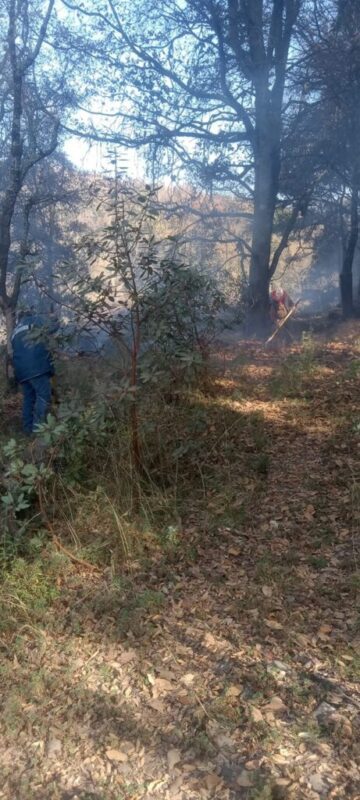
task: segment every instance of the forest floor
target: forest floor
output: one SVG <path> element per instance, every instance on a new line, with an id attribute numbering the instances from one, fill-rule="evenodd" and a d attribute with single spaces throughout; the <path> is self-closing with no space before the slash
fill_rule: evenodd
<path id="1" fill-rule="evenodd" d="M 201 454 L 196 454 L 173 545 L 150 549 L 145 560 L 128 557 L 116 579 L 107 568 L 92 571 L 66 557 L 52 584 L 46 579 L 47 603 L 35 618 L 26 608 L 26 590 L 8 592 L 7 605 L 25 611 L 20 625 L 3 631 L 0 641 L 1 768 L 0 793 L 1 800 L 196 800 L 317 800 L 321 798 L 360 798 L 360 551 L 359 532 L 360 510 L 360 323 L 341 327 L 331 340 L 317 338 L 278 352 L 228 336 L 216 355 L 216 376 L 212 393 L 197 400 L 205 417 Z M 31 573 L 33 583 L 42 578 Z"/>

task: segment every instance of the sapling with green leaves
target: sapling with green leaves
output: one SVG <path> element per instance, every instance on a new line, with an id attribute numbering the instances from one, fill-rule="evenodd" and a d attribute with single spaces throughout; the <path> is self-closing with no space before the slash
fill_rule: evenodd
<path id="1" fill-rule="evenodd" d="M 90 326 L 105 334 L 122 348 L 127 350 L 128 364 L 120 380 L 123 398 L 128 402 L 133 463 L 136 471 L 141 472 L 143 468 L 139 415 L 139 389 L 144 384 L 155 385 L 166 371 L 170 384 L 176 367 L 185 376 L 197 370 L 206 358 L 208 342 L 214 330 L 214 321 L 222 302 L 220 294 L 212 281 L 198 270 L 192 269 L 182 262 L 178 245 L 172 238 L 157 239 L 156 234 L 157 209 L 156 204 L 157 190 L 147 186 L 140 190 L 116 174 L 106 185 L 107 191 L 99 201 L 108 214 L 109 222 L 106 227 L 83 238 L 78 244 L 77 253 L 81 267 L 74 274 L 74 265 L 69 263 L 61 278 L 66 284 L 68 297 L 72 297 L 71 309 L 78 325 Z"/>

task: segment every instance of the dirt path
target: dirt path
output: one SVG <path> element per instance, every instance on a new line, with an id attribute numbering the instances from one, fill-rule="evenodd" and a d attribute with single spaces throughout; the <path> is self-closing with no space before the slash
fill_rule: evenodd
<path id="1" fill-rule="evenodd" d="M 97 577 L 68 565 L 60 577 L 61 593 L 36 626 L 25 617 L 18 634 L 2 638 L 2 739 L 0 799 L 10 800 L 151 800 L 194 800 L 202 797 L 223 800 L 313 800 L 320 798 L 360 798 L 359 742 L 360 670 L 358 526 L 359 514 L 359 407 L 358 364 L 360 331 L 343 342 L 296 350 L 286 356 L 264 352 L 253 345 L 228 347 L 214 397 L 208 401 L 207 413 L 211 418 L 206 499 L 196 501 L 183 523 L 180 546 L 166 554 L 156 551 L 144 564 L 129 564 L 115 583 L 107 573 Z M 220 480 L 211 484 L 217 468 Z M 216 426 L 227 417 L 220 433 Z"/>

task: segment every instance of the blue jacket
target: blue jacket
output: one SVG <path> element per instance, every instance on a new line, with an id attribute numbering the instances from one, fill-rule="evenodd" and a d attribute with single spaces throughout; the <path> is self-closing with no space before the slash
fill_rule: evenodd
<path id="1" fill-rule="evenodd" d="M 12 337 L 13 363 L 16 380 L 20 383 L 45 374 L 54 375 L 54 370 L 53 359 L 45 338 L 47 334 L 54 333 L 59 324 L 46 324 L 42 318 L 36 315 L 26 315 L 19 322 L 15 328 Z M 44 334 L 44 340 L 38 335 L 43 330 Z"/>

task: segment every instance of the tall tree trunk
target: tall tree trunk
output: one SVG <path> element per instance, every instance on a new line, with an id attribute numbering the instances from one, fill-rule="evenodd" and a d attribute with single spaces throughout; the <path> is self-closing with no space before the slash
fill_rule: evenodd
<path id="1" fill-rule="evenodd" d="M 14 293 L 9 293 L 7 284 L 8 268 L 8 262 L 11 243 L 10 231 L 11 227 L 11 221 L 15 203 L 10 195 L 7 205 L 5 196 L 3 205 L 0 209 L 0 308 L 5 320 L 6 336 L 6 352 L 7 366 L 10 362 L 12 357 L 11 337 L 14 326 L 17 297 Z"/>
<path id="2" fill-rule="evenodd" d="M 11 226 L 17 199 L 21 190 L 22 180 L 21 169 L 23 150 L 23 144 L 21 134 L 23 75 L 22 70 L 18 63 L 18 58 L 16 50 L 16 7 L 15 0 L 10 1 L 9 12 L 8 47 L 9 47 L 12 81 L 13 101 L 11 131 L 10 170 L 10 177 L 8 189 L 4 193 L 0 208 L 0 306 L 5 318 L 7 345 L 7 364 L 12 357 L 11 336 L 14 324 L 15 308 L 17 301 L 17 286 L 12 294 L 8 292 L 7 284 L 9 256 L 11 245 Z"/>
<path id="3" fill-rule="evenodd" d="M 271 153 L 267 152 L 260 156 L 255 171 L 254 217 L 252 241 L 252 251 L 249 277 L 251 300 L 253 309 L 257 316 L 265 318 L 269 307 L 270 260 L 276 196 L 272 166 Z"/>
<path id="4" fill-rule="evenodd" d="M 15 311 L 9 304 L 5 309 L 6 346 L 6 359 L 5 364 L 6 378 L 9 386 L 16 385 L 15 375 L 13 365 L 12 357 L 13 353 L 12 346 L 12 335 L 15 325 Z"/>
<path id="5" fill-rule="evenodd" d="M 254 193 L 254 217 L 249 281 L 252 307 L 259 324 L 265 329 L 269 321 L 269 286 L 272 273 L 271 255 L 274 219 L 280 176 L 283 103 L 288 55 L 292 34 L 301 6 L 300 0 L 273 0 L 270 18 L 270 29 L 267 43 L 264 37 L 265 4 L 263 0 L 252 0 L 242 4 L 247 26 L 250 52 L 252 57 L 253 78 L 255 90 L 255 127 L 253 140 L 255 180 Z"/>
<path id="6" fill-rule="evenodd" d="M 252 308 L 257 327 L 262 327 L 265 331 L 269 323 L 269 286 L 272 275 L 271 268 L 271 256 L 274 220 L 280 172 L 281 105 L 275 109 L 270 97 L 267 84 L 260 85 L 257 96 L 255 159 L 254 216 L 252 240 L 252 250 L 249 279 Z"/>
<path id="7" fill-rule="evenodd" d="M 8 65 L 6 71 L 8 87 L 4 96 L 11 109 L 9 176 L 0 201 L 0 310 L 5 318 L 7 341 L 7 364 L 11 360 L 12 354 L 11 337 L 15 320 L 15 312 L 19 297 L 27 249 L 31 203 L 25 206 L 24 229 L 24 237 L 20 247 L 20 260 L 13 281 L 9 280 L 9 257 L 11 249 L 12 226 L 16 205 L 29 169 L 41 160 L 52 153 L 56 145 L 58 124 L 53 127 L 54 138 L 48 147 L 44 147 L 42 140 L 37 141 L 32 122 L 24 113 L 23 102 L 27 93 L 24 89 L 24 84 L 27 73 L 32 70 L 44 41 L 53 9 L 55 0 L 48 0 L 33 49 L 29 48 L 28 25 L 32 12 L 29 0 L 9 0 L 6 4 L 8 16 L 7 51 L 3 65 Z M 27 31 L 23 46 L 19 35 L 22 29 Z M 26 159 L 24 155 L 24 144 L 26 152 Z"/>
<path id="8" fill-rule="evenodd" d="M 359 192 L 359 176 L 356 170 L 353 177 L 351 193 L 351 211 L 350 230 L 348 240 L 345 248 L 342 266 L 342 271 L 340 275 L 340 287 L 341 301 L 343 317 L 346 319 L 354 315 L 353 290 L 353 265 L 355 253 L 359 235 L 359 214 L 358 210 Z"/>

